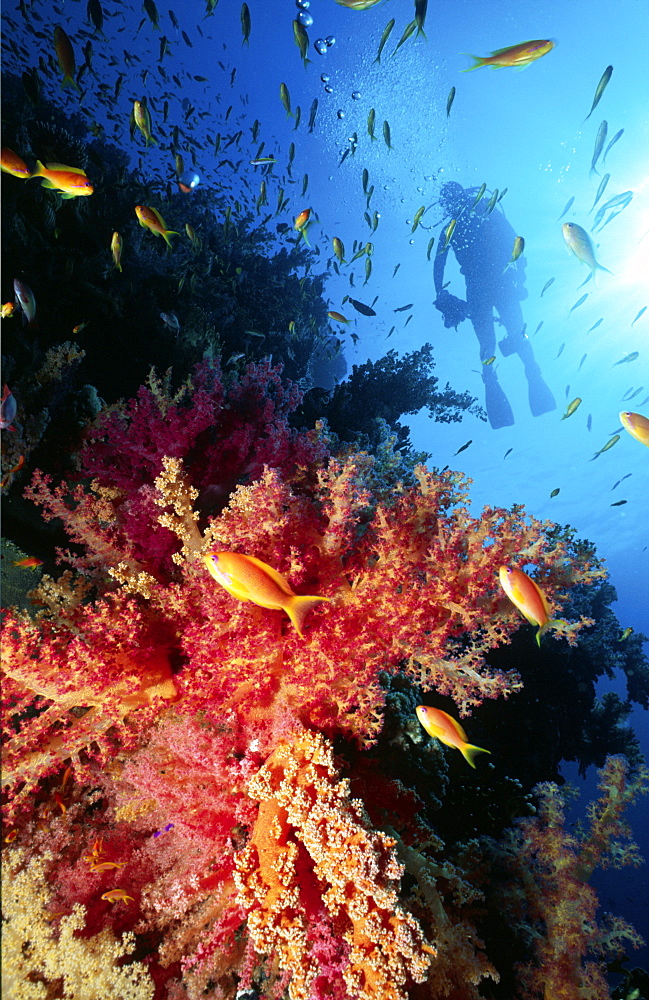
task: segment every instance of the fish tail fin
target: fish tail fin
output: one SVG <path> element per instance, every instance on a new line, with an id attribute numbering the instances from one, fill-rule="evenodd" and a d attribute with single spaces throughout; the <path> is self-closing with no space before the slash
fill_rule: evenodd
<path id="1" fill-rule="evenodd" d="M 172 243 L 169 238 L 170 235 L 181 235 L 177 231 L 163 230 L 162 234 L 168 246 L 172 249 Z"/>
<path id="2" fill-rule="evenodd" d="M 600 270 L 610 274 L 614 274 L 609 269 L 597 263 L 596 266 L 596 270 Z"/>
<path id="3" fill-rule="evenodd" d="M 483 57 L 479 57 L 469 53 L 461 53 L 468 56 L 474 60 L 474 65 L 462 71 L 463 72 L 468 72 L 480 68 L 486 64 Z"/>
<path id="4" fill-rule="evenodd" d="M 474 761 L 479 753 L 485 753 L 490 754 L 491 752 L 483 748 L 470 744 L 466 744 L 460 748 L 463 755 L 471 767 L 475 769 L 475 765 Z"/>
<path id="5" fill-rule="evenodd" d="M 320 603 L 329 601 L 331 599 L 317 596 L 304 596 L 294 595 L 287 598 L 284 608 L 300 637 L 303 638 L 303 625 L 306 617 L 310 610 Z"/>
<path id="6" fill-rule="evenodd" d="M 536 634 L 537 645 L 540 647 L 540 642 L 542 635 L 544 635 L 546 631 L 552 628 L 562 627 L 568 624 L 564 619 L 550 619 L 541 626 L 539 628 Z"/>
<path id="7" fill-rule="evenodd" d="M 63 78 L 61 82 L 62 88 L 69 87 L 73 87 L 78 93 L 82 93 L 81 92 L 80 88 L 76 81 L 70 74 L 66 74 Z"/>
<path id="8" fill-rule="evenodd" d="M 39 160 L 37 160 L 34 170 L 30 175 L 29 179 L 33 178 L 42 177 L 44 173 L 45 169 L 43 163 Z"/>

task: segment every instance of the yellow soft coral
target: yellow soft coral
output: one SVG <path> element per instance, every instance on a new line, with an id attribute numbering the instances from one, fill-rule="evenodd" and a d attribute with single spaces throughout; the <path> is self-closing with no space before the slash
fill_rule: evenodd
<path id="1" fill-rule="evenodd" d="M 2 889 L 3 932 L 2 936 L 3 996 L 15 1000 L 43 1000 L 54 995 L 71 1000 L 152 1000 L 155 992 L 154 984 L 146 968 L 140 963 L 120 964 L 122 959 L 133 952 L 135 944 L 134 934 L 127 933 L 118 941 L 108 928 L 89 938 L 78 936 L 85 923 L 85 908 L 80 905 L 75 906 L 71 914 L 61 918 L 59 932 L 55 932 L 47 907 L 49 899 L 46 877 L 46 871 L 53 858 L 46 856 L 35 858 L 28 862 L 27 852 L 16 848 L 3 860 Z M 57 984 L 55 994 L 52 993 L 52 984 Z"/>

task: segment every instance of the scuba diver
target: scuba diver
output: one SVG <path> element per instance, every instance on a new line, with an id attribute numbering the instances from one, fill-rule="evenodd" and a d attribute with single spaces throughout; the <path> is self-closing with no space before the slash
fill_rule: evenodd
<path id="1" fill-rule="evenodd" d="M 528 296 L 524 286 L 524 263 L 520 257 L 514 261 L 514 242 L 516 235 L 501 210 L 493 211 L 495 203 L 476 201 L 477 189 L 464 189 L 458 182 L 447 182 L 441 188 L 440 203 L 446 216 L 456 222 L 451 232 L 448 223 L 440 239 L 442 248 L 435 256 L 433 278 L 437 297 L 433 305 L 443 314 L 445 328 L 456 327 L 465 319 L 470 318 L 479 342 L 487 416 L 492 429 L 514 425 L 513 412 L 491 363 L 496 351 L 494 307 L 498 314 L 498 322 L 505 328 L 506 336 L 497 343 L 504 357 L 515 353 L 520 357 L 528 384 L 529 405 L 532 415 L 537 416 L 557 408 L 554 397 L 542 377 L 529 339 L 526 335 L 520 301 Z M 445 268 L 449 249 L 453 250 L 466 284 L 466 302 L 443 289 Z"/>

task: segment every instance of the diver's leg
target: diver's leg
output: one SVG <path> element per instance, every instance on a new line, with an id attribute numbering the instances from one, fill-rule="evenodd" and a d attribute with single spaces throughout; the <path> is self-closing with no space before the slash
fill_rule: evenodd
<path id="1" fill-rule="evenodd" d="M 523 362 L 525 374 L 528 384 L 528 399 L 531 413 L 535 416 L 557 409 L 553 394 L 543 379 L 539 366 L 535 359 L 531 342 L 524 332 L 523 316 L 517 292 L 513 285 L 500 282 L 496 292 L 496 308 L 507 333 L 507 337 L 498 344 L 505 357 L 516 352 Z"/>
<path id="2" fill-rule="evenodd" d="M 480 361 L 485 362 L 495 354 L 495 331 L 492 305 L 488 285 L 479 281 L 467 281 L 466 294 L 469 316 L 475 331 L 480 346 Z M 491 365 L 482 364 L 482 379 L 485 386 L 485 407 L 490 425 L 494 429 L 514 425 L 514 417 L 508 400 L 498 380 L 496 373 Z"/>

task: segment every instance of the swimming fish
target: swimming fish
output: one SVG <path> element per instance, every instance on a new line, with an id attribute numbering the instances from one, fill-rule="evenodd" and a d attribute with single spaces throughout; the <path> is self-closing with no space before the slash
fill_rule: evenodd
<path id="1" fill-rule="evenodd" d="M 596 169 L 596 165 L 606 140 L 608 128 L 607 122 L 603 120 L 600 125 L 596 138 L 590 169 L 590 174 L 597 173 Z"/>
<path id="2" fill-rule="evenodd" d="M 310 61 L 307 57 L 307 54 L 309 46 L 309 37 L 306 29 L 297 18 L 293 20 L 293 27 L 294 41 L 298 48 L 305 68 Z"/>
<path id="3" fill-rule="evenodd" d="M 462 72 L 467 72 L 485 66 L 493 68 L 515 67 L 522 68 L 551 51 L 555 44 L 552 40 L 531 40 L 496 50 L 486 57 L 479 57 L 467 53 L 476 63 Z"/>
<path id="4" fill-rule="evenodd" d="M 348 324 L 351 322 L 345 317 L 340 313 L 336 311 L 328 311 L 327 316 L 335 321 L 341 323 Z"/>
<path id="5" fill-rule="evenodd" d="M 393 29 L 395 24 L 395 19 L 393 18 L 388 22 L 383 31 L 379 44 L 378 50 L 374 62 L 380 62 L 380 59 L 382 52 Z"/>
<path id="6" fill-rule="evenodd" d="M 545 284 L 541 292 L 540 297 L 544 297 L 543 296 L 545 292 L 553 283 L 555 279 L 552 276 Z"/>
<path id="7" fill-rule="evenodd" d="M 117 269 L 121 272 L 122 270 L 121 260 L 123 245 L 123 241 L 119 232 L 114 232 L 111 241 L 111 251 L 115 267 Z"/>
<path id="8" fill-rule="evenodd" d="M 133 120 L 138 129 L 144 137 L 146 142 L 146 147 L 151 142 L 155 144 L 158 141 L 152 136 L 151 129 L 151 117 L 147 106 L 143 101 L 135 100 L 133 106 Z"/>
<path id="9" fill-rule="evenodd" d="M 607 146 L 602 159 L 602 164 L 604 164 L 607 156 L 612 147 L 616 144 L 624 133 L 624 129 L 620 129 L 610 141 Z"/>
<path id="10" fill-rule="evenodd" d="M 592 242 L 589 236 L 583 228 L 575 223 L 569 222 L 562 225 L 562 231 L 564 239 L 568 247 L 575 255 L 579 261 L 587 265 L 590 269 L 593 276 L 597 270 L 601 270 L 611 273 L 608 269 L 599 264 L 596 259 Z"/>
<path id="11" fill-rule="evenodd" d="M 561 419 L 565 419 L 569 417 L 577 410 L 583 400 L 579 397 L 575 397 L 568 406 L 566 412 Z"/>
<path id="12" fill-rule="evenodd" d="M 560 221 L 567 213 L 575 200 L 574 196 L 570 198 L 561 214 L 556 221 Z"/>
<path id="13" fill-rule="evenodd" d="M 76 68 L 73 48 L 70 40 L 64 29 L 60 26 L 56 25 L 54 31 L 54 44 L 59 66 L 63 73 L 62 87 L 72 86 L 80 93 L 80 89 L 74 77 Z"/>
<path id="14" fill-rule="evenodd" d="M 560 488 L 556 488 L 552 490 L 550 494 L 550 498 L 555 498 L 560 492 Z"/>
<path id="15" fill-rule="evenodd" d="M 627 639 L 634 631 L 633 627 L 629 626 L 624 629 L 624 630 L 617 641 L 623 641 Z"/>
<path id="16" fill-rule="evenodd" d="M 645 304 L 639 311 L 635 317 L 631 324 L 632 327 L 638 319 L 642 316 L 647 309 L 647 307 Z"/>
<path id="17" fill-rule="evenodd" d="M 295 219 L 293 227 L 295 231 L 299 232 L 307 244 L 309 243 L 306 234 L 311 213 L 311 209 L 308 208 L 301 211 Z"/>
<path id="18" fill-rule="evenodd" d="M 0 158 L 0 169 L 5 172 L 22 179 L 29 179 L 32 175 L 30 169 L 17 154 L 7 147 L 2 147 Z"/>
<path id="19" fill-rule="evenodd" d="M 353 10 L 363 11 L 371 8 L 381 2 L 381 0 L 335 0 L 340 5 Z"/>
<path id="20" fill-rule="evenodd" d="M 416 709 L 417 716 L 422 726 L 430 736 L 440 740 L 444 744 L 459 750 L 471 766 L 475 768 L 474 758 L 479 753 L 491 753 L 489 751 L 471 744 L 468 742 L 466 733 L 460 724 L 448 714 L 438 709 L 423 705 L 419 705 Z"/>
<path id="21" fill-rule="evenodd" d="M 287 113 L 287 117 L 292 116 L 290 95 L 286 84 L 282 82 L 280 85 L 280 97 L 283 105 Z"/>
<path id="22" fill-rule="evenodd" d="M 287 580 L 269 565 L 254 557 L 231 552 L 211 551 L 204 555 L 203 559 L 210 574 L 226 591 L 239 600 L 253 603 L 261 607 L 285 611 L 299 635 L 303 637 L 302 628 L 308 612 L 318 604 L 331 599 L 317 596 L 298 596 L 292 590 Z"/>
<path id="23" fill-rule="evenodd" d="M 454 458 L 457 454 L 458 455 L 469 447 L 472 443 L 472 439 L 468 441 L 463 445 L 454 453 Z"/>
<path id="24" fill-rule="evenodd" d="M 369 306 L 353 298 L 349 297 L 348 296 L 348 300 L 357 311 L 364 315 L 369 316 L 375 316 L 376 314 L 375 310 Z"/>
<path id="25" fill-rule="evenodd" d="M 628 354 L 614 364 L 613 367 L 625 363 L 629 363 L 635 360 L 639 357 L 639 352 L 635 351 Z"/>
<path id="26" fill-rule="evenodd" d="M 624 411 L 620 413 L 620 420 L 625 430 L 633 437 L 641 443 L 649 447 L 649 419 L 641 414 L 628 411 Z"/>
<path id="27" fill-rule="evenodd" d="M 340 263 L 346 263 L 344 259 L 344 244 L 338 237 L 334 237 L 332 241 L 334 252 L 336 256 Z"/>
<path id="28" fill-rule="evenodd" d="M 134 898 L 126 894 L 126 892 L 122 889 L 112 889 L 102 895 L 100 898 L 111 903 L 119 901 L 126 903 L 130 901 L 134 901 Z"/>
<path id="29" fill-rule="evenodd" d="M 536 640 L 539 647 L 542 634 L 549 628 L 565 624 L 561 619 L 550 619 L 550 613 L 548 603 L 541 589 L 529 576 L 520 569 L 501 566 L 499 572 L 501 586 L 511 601 L 531 624 L 537 626 Z"/>
<path id="30" fill-rule="evenodd" d="M 26 283 L 14 278 L 13 288 L 16 300 L 22 311 L 23 315 L 23 325 L 28 324 L 30 327 L 35 325 L 35 319 L 37 306 L 34 294 L 30 287 Z"/>
<path id="31" fill-rule="evenodd" d="M 46 188 L 59 191 L 63 199 L 70 199 L 81 196 L 87 196 L 92 194 L 94 189 L 90 181 L 82 169 L 55 163 L 49 163 L 45 166 L 37 159 L 35 170 L 30 177 L 42 179 L 42 186 Z"/>
<path id="32" fill-rule="evenodd" d="M 576 301 L 569 311 L 569 315 L 577 308 L 585 302 L 588 297 L 588 293 L 585 293 Z"/>
<path id="33" fill-rule="evenodd" d="M 509 269 L 519 258 L 524 251 L 525 243 L 524 237 L 516 236 L 514 242 L 510 260 L 504 269 L 503 273 Z"/>
<path id="34" fill-rule="evenodd" d="M 393 53 L 393 57 L 398 50 L 412 35 L 417 27 L 417 22 L 413 19 L 406 27 L 399 42 L 397 44 Z"/>
<path id="35" fill-rule="evenodd" d="M 449 245 L 454 231 L 457 223 L 457 219 L 452 219 L 448 224 L 444 231 L 444 245 L 438 253 L 444 252 Z"/>
<path id="36" fill-rule="evenodd" d="M 147 229 L 156 235 L 161 235 L 169 247 L 172 246 L 169 235 L 181 235 L 176 231 L 168 230 L 164 221 L 161 215 L 155 208 L 137 205 L 135 210 L 139 223 L 142 227 Z"/>
<path id="37" fill-rule="evenodd" d="M 590 116 L 599 102 L 604 91 L 611 77 L 614 68 L 610 65 L 608 65 L 601 77 L 596 89 L 591 108 L 584 121 L 588 120 Z"/>
<path id="38" fill-rule="evenodd" d="M 625 499 L 619 501 L 611 503 L 610 505 L 611 507 L 625 505 L 628 501 Z"/>
<path id="39" fill-rule="evenodd" d="M 591 461 L 593 460 L 603 453 L 609 450 L 620 440 L 620 434 L 615 434 L 603 447 L 603 448 L 596 452 Z"/>
<path id="40" fill-rule="evenodd" d="M 453 86 L 449 92 L 447 99 L 446 107 L 446 111 L 447 117 L 451 116 L 449 115 L 454 101 L 456 93 L 456 88 Z"/>
<path id="41" fill-rule="evenodd" d="M 17 412 L 17 402 L 15 397 L 6 384 L 4 384 L 2 396 L 0 403 L 0 429 L 7 429 L 14 430 L 12 424 Z"/>
<path id="42" fill-rule="evenodd" d="M 589 213 L 592 212 L 603 194 L 606 187 L 610 178 L 610 174 L 605 174 L 600 183 L 597 191 L 595 199 Z"/>
<path id="43" fill-rule="evenodd" d="M 383 123 L 383 132 L 384 140 L 389 150 L 391 150 L 394 148 L 391 143 L 391 133 L 389 124 L 386 119 Z"/>

